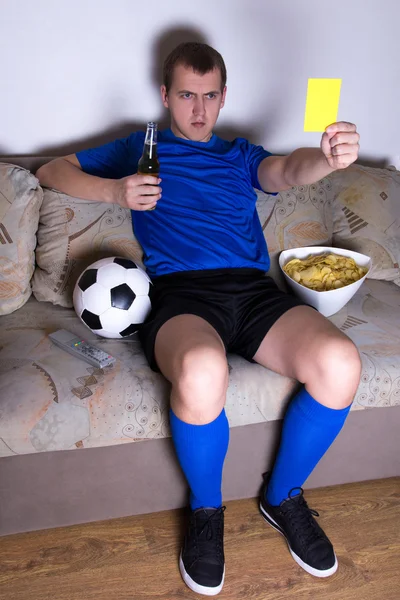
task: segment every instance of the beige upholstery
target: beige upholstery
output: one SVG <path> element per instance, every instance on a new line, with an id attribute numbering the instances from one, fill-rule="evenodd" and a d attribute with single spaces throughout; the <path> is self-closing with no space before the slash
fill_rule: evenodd
<path id="1" fill-rule="evenodd" d="M 43 193 L 38 181 L 29 171 L 9 164 L 0 162 L 0 316 L 21 308 L 31 295 L 31 280 L 35 267 L 35 259 L 34 254 L 39 216 Z"/>

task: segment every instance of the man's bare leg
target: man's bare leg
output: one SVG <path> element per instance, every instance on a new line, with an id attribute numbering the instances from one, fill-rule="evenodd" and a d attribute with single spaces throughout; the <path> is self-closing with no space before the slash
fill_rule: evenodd
<path id="1" fill-rule="evenodd" d="M 214 420 L 221 412 L 225 404 L 228 381 L 228 367 L 224 345 L 218 333 L 207 321 L 195 315 L 184 314 L 172 318 L 163 325 L 158 332 L 155 343 L 155 357 L 162 374 L 172 383 L 171 400 L 171 408 L 180 419 L 188 423 L 201 425 Z"/>
<path id="2" fill-rule="evenodd" d="M 309 306 L 299 306 L 291 309 L 278 319 L 266 335 L 253 358 L 258 363 L 282 375 L 294 378 L 303 383 L 310 394 L 320 403 L 328 407 L 338 409 L 348 407 L 352 402 L 360 380 L 361 364 L 358 350 L 351 340 L 327 319 Z"/>

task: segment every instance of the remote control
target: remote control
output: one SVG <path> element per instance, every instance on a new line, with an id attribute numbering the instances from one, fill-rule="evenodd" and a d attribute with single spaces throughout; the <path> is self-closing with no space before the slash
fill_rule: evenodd
<path id="1" fill-rule="evenodd" d="M 70 332 L 63 329 L 61 329 L 49 334 L 49 338 L 58 346 L 72 355 L 76 357 L 84 360 L 98 368 L 102 368 L 113 364 L 117 360 L 107 353 Z"/>

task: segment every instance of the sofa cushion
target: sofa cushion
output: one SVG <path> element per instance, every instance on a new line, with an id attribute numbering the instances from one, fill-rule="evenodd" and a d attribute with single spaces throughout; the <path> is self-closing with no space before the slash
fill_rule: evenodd
<path id="1" fill-rule="evenodd" d="M 161 375 L 150 370 L 137 336 L 122 340 L 100 339 L 89 331 L 72 310 L 37 301 L 32 297 L 19 311 L 3 317 L 0 338 L 0 455 L 4 456 L 53 450 L 74 449 L 113 445 L 169 436 L 168 412 L 170 384 Z M 400 404 L 400 290 L 395 284 L 382 281 L 367 280 L 344 308 L 329 319 L 356 343 L 362 358 L 362 375 L 352 408 L 356 410 Z M 231 427 L 281 419 L 288 401 L 298 384 L 295 380 L 283 377 L 234 354 L 228 354 L 230 374 L 226 410 Z M 97 369 L 54 346 L 48 337 L 49 333 L 62 327 L 84 337 L 116 357 L 117 361 L 113 368 Z"/>
<path id="2" fill-rule="evenodd" d="M 143 252 L 133 233 L 130 211 L 119 206 L 87 201 L 69 196 L 52 189 L 44 188 L 43 202 L 40 217 L 36 255 L 37 266 L 32 282 L 33 292 L 37 300 L 50 302 L 66 307 L 72 307 L 72 292 L 77 279 L 83 270 L 98 259 L 108 256 L 122 256 L 130 258 L 142 266 Z M 278 254 L 284 248 L 309 245 L 330 244 L 332 237 L 331 183 L 328 178 L 313 185 L 296 187 L 275 197 L 258 191 L 257 209 L 271 257 L 271 275 L 281 287 L 286 288 L 278 264 Z"/>
<path id="3" fill-rule="evenodd" d="M 4 315 L 16 310 L 25 304 L 31 294 L 31 286 L 30 282 L 35 266 L 35 257 L 36 235 L 39 217 L 39 211 L 42 201 L 42 190 L 37 179 L 28 171 L 16 165 L 0 163 L 0 315 Z"/>
<path id="4" fill-rule="evenodd" d="M 65 307 L 73 307 L 72 296 L 76 281 L 83 270 L 97 260 L 110 256 L 122 256 L 131 259 L 142 266 L 142 249 L 133 234 L 130 210 L 115 204 L 111 205 L 99 202 L 93 202 L 69 196 L 52 189 L 44 188 L 43 200 L 40 216 L 36 254 L 37 265 L 32 281 L 33 293 L 37 300 L 50 302 Z"/>
<path id="5" fill-rule="evenodd" d="M 282 250 L 299 247 L 322 245 L 332 245 L 333 221 L 333 212 L 332 208 L 333 198 L 332 184 L 328 176 L 311 185 L 294 186 L 290 189 L 282 192 L 276 196 L 271 196 L 258 191 L 257 210 L 264 233 L 270 256 L 271 265 L 269 273 L 281 289 L 287 289 L 286 284 L 278 263 L 279 255 Z"/>
<path id="6" fill-rule="evenodd" d="M 356 165 L 352 166 L 340 172 L 336 172 L 330 176 L 332 181 L 335 200 L 334 205 L 334 220 L 333 245 L 360 252 L 371 257 L 372 261 L 372 268 L 368 274 L 368 278 L 392 281 L 400 286 L 400 172 L 393 169 L 379 169 Z"/>

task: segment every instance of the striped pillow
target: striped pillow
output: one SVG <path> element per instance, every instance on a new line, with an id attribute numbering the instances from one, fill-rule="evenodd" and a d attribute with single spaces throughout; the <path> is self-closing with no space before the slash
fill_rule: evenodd
<path id="1" fill-rule="evenodd" d="M 370 256 L 372 260 L 372 268 L 367 277 L 374 279 L 380 279 L 400 284 L 400 172 L 393 168 L 387 169 L 374 168 L 357 165 L 353 165 L 342 171 L 337 171 L 330 176 L 332 180 L 335 198 L 334 207 L 334 221 L 333 242 L 334 246 L 353 250 Z"/>

